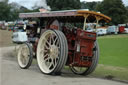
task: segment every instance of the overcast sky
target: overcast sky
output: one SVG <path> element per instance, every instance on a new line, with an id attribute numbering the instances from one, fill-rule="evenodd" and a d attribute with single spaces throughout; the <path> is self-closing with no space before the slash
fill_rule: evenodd
<path id="1" fill-rule="evenodd" d="M 9 0 L 9 2 L 16 2 L 23 6 L 24 6 L 30 9 L 35 5 L 44 6 L 46 9 L 47 7 L 47 6 L 45 2 L 47 1 L 43 0 Z M 80 1 L 85 1 L 89 2 L 94 1 L 103 1 L 101 0 L 82 0 Z M 124 4 L 128 6 L 128 0 L 123 0 Z"/>

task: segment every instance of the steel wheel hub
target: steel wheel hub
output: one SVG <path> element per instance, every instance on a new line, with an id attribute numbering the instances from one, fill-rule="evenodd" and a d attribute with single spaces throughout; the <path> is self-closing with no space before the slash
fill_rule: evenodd
<path id="1" fill-rule="evenodd" d="M 59 51 L 58 52 L 58 47 L 54 45 L 51 45 L 50 52 L 50 56 L 55 59 L 58 55 Z"/>

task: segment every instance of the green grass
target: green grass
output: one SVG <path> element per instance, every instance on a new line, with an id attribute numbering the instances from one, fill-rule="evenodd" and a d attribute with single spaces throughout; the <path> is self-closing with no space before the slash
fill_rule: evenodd
<path id="1" fill-rule="evenodd" d="M 99 37 L 98 36 L 98 41 L 100 49 L 100 55 L 99 64 L 93 74 L 90 74 L 97 77 L 105 77 L 110 75 L 117 79 L 124 80 L 128 80 L 128 34 L 123 34 L 121 35 L 110 35 Z"/>
<path id="2" fill-rule="evenodd" d="M 121 36 L 117 35 L 119 36 L 109 36 L 109 39 L 108 36 L 103 37 L 99 37 L 98 41 L 100 49 L 100 58 L 99 63 L 101 64 L 114 66 L 127 67 L 128 69 L 128 35 L 119 35 Z"/>

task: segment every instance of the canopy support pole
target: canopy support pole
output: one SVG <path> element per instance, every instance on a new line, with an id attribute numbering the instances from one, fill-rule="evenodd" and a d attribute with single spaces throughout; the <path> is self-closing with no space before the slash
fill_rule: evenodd
<path id="1" fill-rule="evenodd" d="M 88 14 L 84 14 L 84 23 L 83 30 L 87 29 L 86 28 L 86 26 L 85 28 L 87 21 L 87 17 L 90 15 Z"/>
<path id="2" fill-rule="evenodd" d="M 96 19 L 96 25 L 95 32 L 97 28 L 100 20 L 103 18 L 96 16 L 95 15 Z"/>
<path id="3" fill-rule="evenodd" d="M 99 21 L 103 18 L 96 16 L 95 15 L 96 19 L 97 22 L 96 23 L 96 29 L 98 26 Z"/>

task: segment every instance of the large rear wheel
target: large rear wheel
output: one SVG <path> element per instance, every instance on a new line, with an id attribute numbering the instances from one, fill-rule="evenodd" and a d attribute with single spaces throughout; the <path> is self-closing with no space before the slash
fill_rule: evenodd
<path id="1" fill-rule="evenodd" d="M 97 40 L 94 44 L 93 52 L 92 63 L 90 67 L 82 67 L 70 66 L 71 69 L 73 73 L 81 75 L 87 75 L 93 72 L 95 69 L 98 63 L 99 57 L 99 47 L 97 42 Z"/>
<path id="2" fill-rule="evenodd" d="M 67 59 L 67 56 L 68 52 L 67 54 L 68 49 L 67 45 L 67 41 L 63 33 L 57 30 L 46 30 L 41 36 L 39 42 L 38 41 L 37 52 L 37 59 L 38 65 L 41 71 L 45 74 L 56 74 L 60 73 L 61 69 L 63 68 L 65 64 Z"/>

